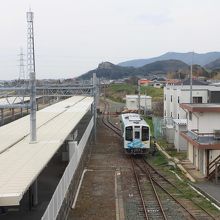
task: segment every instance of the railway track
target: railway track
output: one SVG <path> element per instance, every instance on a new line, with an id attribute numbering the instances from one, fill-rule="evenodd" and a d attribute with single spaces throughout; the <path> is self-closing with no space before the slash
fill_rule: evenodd
<path id="1" fill-rule="evenodd" d="M 130 157 L 132 167 L 133 175 L 136 191 L 135 201 L 137 201 L 137 206 L 138 212 L 143 219 L 152 220 L 163 219 L 167 220 L 171 219 L 186 220 L 184 219 L 207 220 L 212 220 L 217 219 L 208 212 L 193 200 L 189 198 L 185 198 L 184 193 L 176 186 L 172 183 L 165 177 L 156 170 L 142 157 L 134 157 Z M 102 118 L 102 123 L 120 137 L 121 137 L 120 129 L 111 122 L 109 114 L 109 103 L 105 102 L 104 105 L 104 110 Z"/>
<path id="2" fill-rule="evenodd" d="M 135 172 L 136 180 L 139 193 L 144 200 L 143 209 L 146 208 L 147 214 L 144 219 L 194 219 L 198 220 L 203 219 L 216 219 L 212 215 L 192 201 L 184 198 L 183 193 L 164 177 L 157 172 L 154 168 L 149 165 L 147 161 L 142 158 L 131 158 L 132 162 L 133 172 Z"/>
<path id="3" fill-rule="evenodd" d="M 174 184 L 161 174 L 153 167 L 148 163 L 146 159 L 143 159 L 145 166 L 146 170 L 147 169 L 151 176 L 154 182 L 157 182 L 155 183 L 160 184 L 161 187 L 170 194 L 169 191 L 174 191 L 177 196 L 178 192 L 180 195 L 184 195 L 184 192 Z M 188 206 L 192 208 L 188 211 L 197 219 L 216 219 L 213 215 L 208 212 L 201 206 L 196 202 L 189 198 L 187 198 L 187 200 L 182 199 L 182 200 L 186 205 L 188 202 Z M 193 205 L 193 206 L 189 204 L 190 203 L 194 204 Z M 193 207 L 194 205 L 194 209 Z"/>
<path id="4" fill-rule="evenodd" d="M 110 121 L 109 112 L 109 103 L 105 102 L 104 103 L 104 112 L 102 117 L 102 121 L 104 125 L 114 132 L 114 133 L 120 137 L 121 137 L 121 130 Z"/>

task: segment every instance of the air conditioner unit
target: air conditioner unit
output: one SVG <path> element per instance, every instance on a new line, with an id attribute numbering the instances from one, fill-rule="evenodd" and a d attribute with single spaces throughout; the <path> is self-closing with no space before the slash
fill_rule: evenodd
<path id="1" fill-rule="evenodd" d="M 214 139 L 219 140 L 220 140 L 220 130 L 215 130 L 213 131 L 214 135 Z"/>

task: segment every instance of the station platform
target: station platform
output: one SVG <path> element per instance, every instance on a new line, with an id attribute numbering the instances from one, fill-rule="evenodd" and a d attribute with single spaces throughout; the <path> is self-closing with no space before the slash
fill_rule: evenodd
<path id="1" fill-rule="evenodd" d="M 74 128 L 91 108 L 91 104 L 93 103 L 93 98 L 82 96 L 75 96 L 48 107 L 38 112 L 37 113 L 37 141 L 34 145 L 29 143 L 30 138 L 29 135 L 29 116 L 24 117 L 0 128 L 0 138 L 1 140 L 0 149 L 0 206 L 18 206 L 23 196 L 38 176 L 43 170 L 51 159 L 59 149 Z"/>
<path id="2" fill-rule="evenodd" d="M 189 160 L 183 160 L 182 159 L 181 164 L 187 171 L 196 181 L 196 183 L 190 184 L 193 186 L 204 195 L 207 197 L 217 205 L 220 207 L 220 183 L 218 184 L 215 183 L 206 179 L 204 175 L 201 174 Z"/>
<path id="3" fill-rule="evenodd" d="M 220 207 L 220 184 L 217 184 L 210 181 L 203 181 L 205 182 L 201 182 L 199 183 L 193 184 L 194 187 L 207 197 L 216 204 Z"/>

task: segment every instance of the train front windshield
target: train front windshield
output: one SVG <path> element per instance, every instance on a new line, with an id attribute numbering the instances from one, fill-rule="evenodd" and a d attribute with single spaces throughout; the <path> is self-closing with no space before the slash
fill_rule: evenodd
<path id="1" fill-rule="evenodd" d="M 149 139 L 149 128 L 145 126 L 143 126 L 142 129 L 142 141 L 148 141 Z"/>
<path id="2" fill-rule="evenodd" d="M 126 141 L 132 141 L 133 139 L 133 130 L 132 126 L 128 126 L 127 128 L 126 126 L 125 133 L 125 137 Z"/>

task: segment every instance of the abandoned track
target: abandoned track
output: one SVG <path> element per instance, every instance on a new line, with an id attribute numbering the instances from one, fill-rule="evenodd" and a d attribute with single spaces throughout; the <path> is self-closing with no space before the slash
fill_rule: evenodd
<path id="1" fill-rule="evenodd" d="M 217 219 L 213 216 L 197 203 L 195 202 L 191 199 L 187 198 L 188 201 L 187 201 L 183 199 L 181 200 L 185 203 L 183 204 L 192 203 L 193 205 L 194 206 L 189 205 L 186 209 L 185 206 L 176 198 L 171 194 L 179 195 L 177 194 L 184 195 L 184 194 L 177 186 L 172 183 L 155 169 L 155 168 L 148 163 L 146 159 L 142 159 L 144 164 L 143 169 L 148 172 L 151 176 L 152 179 L 158 186 L 160 188 L 176 201 L 186 212 L 188 212 L 190 216 L 194 219 Z M 168 192 L 170 191 L 174 192 L 172 193 Z M 190 207 L 191 207 L 191 209 L 187 208 Z"/>
<path id="2" fill-rule="evenodd" d="M 103 124 L 110 129 L 117 135 L 120 137 L 121 137 L 121 130 L 110 121 L 109 114 L 109 104 L 108 102 L 104 102 L 104 110 L 103 114 L 102 119 Z"/>
<path id="3" fill-rule="evenodd" d="M 157 172 L 145 159 L 141 158 L 132 158 L 133 162 L 132 163 L 138 168 L 134 168 L 138 174 L 139 178 L 139 182 L 141 182 L 142 188 L 142 194 L 145 199 L 145 203 L 148 215 L 147 219 L 215 219 L 214 217 L 201 207 L 199 205 L 188 199 L 185 199 L 182 192 L 173 184 L 168 180 Z"/>

